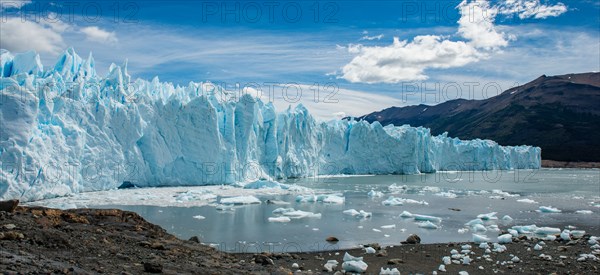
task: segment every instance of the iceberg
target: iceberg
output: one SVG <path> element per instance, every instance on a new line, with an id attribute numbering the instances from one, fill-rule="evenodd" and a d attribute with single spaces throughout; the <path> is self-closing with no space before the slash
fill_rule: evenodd
<path id="1" fill-rule="evenodd" d="M 227 205 L 235 205 L 256 204 L 260 204 L 261 202 L 259 199 L 253 196 L 236 196 L 238 197 L 233 197 L 223 198 L 220 200 L 220 204 Z"/>
<path id="2" fill-rule="evenodd" d="M 140 187 L 214 185 L 326 175 L 349 174 L 407 174 L 430 173 L 446 170 L 538 169 L 541 162 L 541 148 L 528 146 L 501 146 L 490 140 L 461 140 L 443 135 L 433 136 L 428 128 L 388 125 L 352 120 L 318 121 L 301 105 L 277 112 L 274 105 L 242 91 L 231 91 L 210 82 L 191 82 L 183 87 L 161 82 L 157 76 L 151 80 L 134 79 L 128 74 L 127 61 L 120 66 L 112 64 L 106 76 L 98 76 L 92 54 L 83 59 L 70 47 L 58 59 L 54 66 L 43 66 L 35 52 L 13 54 L 0 49 L 0 199 L 18 198 L 22 201 L 31 201 L 83 192 L 115 189 L 126 182 Z M 340 198 L 331 198 L 333 203 L 343 203 Z"/>

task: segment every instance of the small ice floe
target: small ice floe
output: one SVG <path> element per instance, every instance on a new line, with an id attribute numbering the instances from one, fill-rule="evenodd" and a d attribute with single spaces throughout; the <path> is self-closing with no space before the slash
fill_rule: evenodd
<path id="1" fill-rule="evenodd" d="M 537 212 L 544 213 L 561 213 L 562 211 L 556 208 L 554 208 L 550 206 L 540 206 L 538 210 L 536 210 Z"/>
<path id="2" fill-rule="evenodd" d="M 484 221 L 489 220 L 497 220 L 498 218 L 496 216 L 497 212 L 493 212 L 485 214 L 480 214 L 476 217 Z"/>
<path id="3" fill-rule="evenodd" d="M 358 211 L 354 209 L 347 209 L 349 210 L 344 210 L 342 213 L 346 215 L 355 216 L 362 218 L 367 218 L 372 216 L 372 214 L 371 212 L 367 212 L 363 210 Z"/>
<path id="4" fill-rule="evenodd" d="M 369 254 L 373 254 L 377 252 L 376 251 L 374 248 L 370 247 L 366 247 L 365 249 L 365 253 Z"/>
<path id="5" fill-rule="evenodd" d="M 535 235 L 536 234 L 543 235 L 549 235 L 560 234 L 561 232 L 562 231 L 558 228 L 546 227 L 541 227 L 534 230 Z"/>
<path id="6" fill-rule="evenodd" d="M 205 217 L 201 215 L 197 215 L 192 217 L 195 219 L 201 220 L 205 219 Z"/>
<path id="7" fill-rule="evenodd" d="M 513 219 L 511 216 L 507 215 L 506 215 L 502 217 L 502 221 L 505 223 L 510 223 L 514 220 Z"/>
<path id="8" fill-rule="evenodd" d="M 293 208 L 278 208 L 272 211 L 273 214 L 281 214 L 294 211 L 296 210 Z"/>
<path id="9" fill-rule="evenodd" d="M 316 213 L 299 210 L 294 210 L 296 211 L 291 211 L 282 213 L 283 215 L 292 219 L 312 218 L 316 218 L 320 219 L 322 215 L 320 214 L 322 213 Z"/>
<path id="10" fill-rule="evenodd" d="M 396 227 L 396 225 L 394 224 L 390 225 L 384 225 L 380 227 L 383 229 L 395 229 Z"/>
<path id="11" fill-rule="evenodd" d="M 267 200 L 267 204 L 282 205 L 290 205 L 290 202 L 283 201 L 279 200 Z"/>
<path id="12" fill-rule="evenodd" d="M 374 228 L 373 227 L 372 231 L 377 232 L 383 232 L 381 230 Z"/>
<path id="13" fill-rule="evenodd" d="M 423 221 L 438 222 L 438 223 L 442 221 L 442 219 L 438 217 L 425 215 L 415 214 L 413 214 L 413 216 L 414 220 L 419 221 Z"/>
<path id="14" fill-rule="evenodd" d="M 483 225 L 483 220 L 482 220 L 478 218 L 479 219 L 474 219 L 464 224 L 467 226 L 472 227 L 477 224 L 479 224 Z"/>
<path id="15" fill-rule="evenodd" d="M 190 190 L 185 192 L 179 193 L 175 196 L 175 201 L 181 203 L 181 202 L 198 201 L 212 201 L 216 200 L 217 196 L 211 192 L 213 191 L 208 190 Z"/>
<path id="16" fill-rule="evenodd" d="M 382 275 L 399 275 L 401 274 L 399 270 L 396 268 L 392 268 L 394 269 L 388 268 L 384 269 L 382 266 L 379 274 Z"/>
<path id="17" fill-rule="evenodd" d="M 433 195 L 449 198 L 457 198 L 458 196 L 458 195 L 452 192 L 438 192 L 440 193 L 436 193 Z"/>
<path id="18" fill-rule="evenodd" d="M 405 204 L 415 204 L 428 205 L 428 203 L 424 201 L 420 201 L 411 199 L 400 198 L 392 196 L 389 197 L 389 198 L 383 201 L 382 202 L 383 205 L 388 206 L 397 206 Z"/>
<path id="19" fill-rule="evenodd" d="M 407 211 L 403 211 L 400 215 L 401 218 L 413 218 L 413 214 Z"/>
<path id="20" fill-rule="evenodd" d="M 384 195 L 384 193 L 380 191 L 370 190 L 367 195 L 370 197 L 383 197 Z"/>
<path id="21" fill-rule="evenodd" d="M 512 237 L 514 237 L 510 234 L 504 234 L 499 236 L 498 237 L 498 243 L 502 244 L 507 243 L 512 243 Z"/>
<path id="22" fill-rule="evenodd" d="M 303 203 L 311 203 L 318 202 L 336 204 L 344 204 L 345 200 L 345 196 L 344 198 L 342 194 L 323 194 L 319 195 L 298 195 L 296 198 L 296 202 Z"/>
<path id="23" fill-rule="evenodd" d="M 530 199 L 518 199 L 517 202 L 526 203 L 533 204 L 537 204 L 538 202 L 534 200 Z"/>
<path id="24" fill-rule="evenodd" d="M 256 204 L 260 204 L 261 202 L 259 199 L 253 196 L 239 196 L 235 197 L 221 198 L 220 203 L 220 204 L 229 205 L 235 205 Z"/>
<path id="25" fill-rule="evenodd" d="M 517 230 L 511 229 L 506 230 L 514 237 L 518 237 L 519 236 L 519 232 Z"/>
<path id="26" fill-rule="evenodd" d="M 336 260 L 329 260 L 324 264 L 324 268 L 329 272 L 333 272 L 333 271 L 337 266 L 340 263 Z"/>
<path id="27" fill-rule="evenodd" d="M 338 204 L 344 204 L 345 202 L 345 197 L 335 194 L 331 195 L 328 195 L 324 196 L 322 200 L 319 201 L 322 201 L 323 203 Z"/>
<path id="28" fill-rule="evenodd" d="M 460 234 L 464 234 L 468 232 L 470 230 L 467 228 L 461 228 L 456 231 Z"/>
<path id="29" fill-rule="evenodd" d="M 577 214 L 593 214 L 593 211 L 589 210 L 578 210 L 574 212 Z"/>
<path id="30" fill-rule="evenodd" d="M 499 225 L 494 224 L 492 224 L 488 226 L 485 228 L 489 231 L 495 232 L 499 232 L 500 230 L 498 226 Z"/>
<path id="31" fill-rule="evenodd" d="M 267 180 L 259 180 L 252 182 L 248 183 L 243 186 L 244 189 L 264 189 L 271 188 L 284 189 L 288 189 L 288 186 L 275 181 Z"/>
<path id="32" fill-rule="evenodd" d="M 405 185 L 398 185 L 394 183 L 395 184 L 391 184 L 393 185 L 388 186 L 388 190 L 393 193 L 403 193 L 407 191 L 408 187 Z"/>
<path id="33" fill-rule="evenodd" d="M 514 226 L 511 228 L 515 230 L 520 234 L 530 234 L 539 228 L 535 225 L 525 225 L 523 226 Z"/>
<path id="34" fill-rule="evenodd" d="M 474 243 L 478 243 L 489 242 L 490 240 L 487 236 L 476 234 L 472 234 L 472 239 Z"/>
<path id="35" fill-rule="evenodd" d="M 475 224 L 471 227 L 473 231 L 478 232 L 486 232 L 487 230 L 487 229 L 484 225 L 480 224 Z"/>
<path id="36" fill-rule="evenodd" d="M 418 227 L 426 229 L 438 229 L 438 225 L 435 224 L 430 221 L 423 221 L 425 222 L 420 222 L 418 223 Z"/>
<path id="37" fill-rule="evenodd" d="M 286 223 L 291 221 L 292 220 L 288 217 L 282 216 L 279 217 L 270 217 L 269 216 L 268 221 L 271 222 Z"/>

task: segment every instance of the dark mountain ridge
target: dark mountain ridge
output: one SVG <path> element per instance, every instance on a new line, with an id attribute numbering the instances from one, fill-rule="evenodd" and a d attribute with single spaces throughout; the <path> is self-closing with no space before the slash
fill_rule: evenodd
<path id="1" fill-rule="evenodd" d="M 600 73 L 583 73 L 554 76 L 542 76 L 524 85 L 509 89 L 497 96 L 482 100 L 472 100 L 460 99 L 448 101 L 434 106 L 420 105 L 401 107 L 392 107 L 357 118 L 371 122 L 378 121 L 384 125 L 392 124 L 397 125 L 406 124 L 430 128 L 433 134 L 441 134 L 446 131 L 451 136 L 463 139 L 472 139 L 476 138 L 491 139 L 502 145 L 532 145 L 542 147 L 542 159 L 565 161 L 600 161 Z"/>

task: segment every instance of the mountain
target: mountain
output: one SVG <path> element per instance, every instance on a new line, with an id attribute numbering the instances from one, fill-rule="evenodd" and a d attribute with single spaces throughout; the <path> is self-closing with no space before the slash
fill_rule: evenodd
<path id="1" fill-rule="evenodd" d="M 553 76 L 542 76 L 524 85 L 507 90 L 497 96 L 483 100 L 470 100 L 460 99 L 448 101 L 434 106 L 422 105 L 402 107 L 393 107 L 358 118 L 371 122 L 378 121 L 384 125 L 405 125 L 429 127 L 434 135 L 446 132 L 451 136 L 466 139 L 480 138 L 493 140 L 502 145 L 517 145 L 526 144 L 542 147 L 542 159 L 565 161 L 600 161 L 600 73 L 582 73 Z"/>

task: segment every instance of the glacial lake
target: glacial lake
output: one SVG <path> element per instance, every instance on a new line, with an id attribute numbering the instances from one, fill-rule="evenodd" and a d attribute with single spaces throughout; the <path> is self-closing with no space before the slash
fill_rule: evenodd
<path id="1" fill-rule="evenodd" d="M 309 178 L 289 180 L 281 183 L 295 184 L 326 194 L 338 193 L 345 198 L 345 203 L 297 202 L 296 197 L 300 194 L 271 192 L 267 189 L 256 190 L 253 194 L 263 203 L 237 206 L 224 211 L 210 204 L 200 206 L 154 205 L 149 197 L 141 206 L 131 202 L 121 204 L 107 199 L 99 204 L 96 197 L 83 205 L 85 198 L 63 198 L 60 202 L 76 201 L 77 207 L 116 208 L 136 212 L 151 222 L 161 226 L 171 233 L 184 240 L 197 235 L 202 242 L 228 252 L 255 252 L 259 251 L 288 252 L 325 250 L 355 247 L 359 245 L 377 242 L 383 245 L 397 245 L 411 234 L 419 234 L 423 243 L 456 242 L 472 241 L 473 230 L 465 231 L 465 223 L 476 218 L 480 214 L 495 212 L 498 220 L 485 221 L 485 226 L 497 225 L 502 231 L 515 225 L 534 225 L 583 230 L 593 235 L 600 235 L 600 169 L 541 169 L 537 170 L 454 172 L 444 172 L 432 174 L 334 177 Z M 320 218 L 312 217 L 292 219 L 288 222 L 270 222 L 269 217 L 277 217 L 272 211 L 282 207 L 322 214 Z M 399 217 L 403 211 L 442 218 L 438 229 L 420 228 L 414 219 Z M 389 196 L 423 202 L 427 204 L 406 203 L 396 206 L 382 205 Z M 365 218 L 343 214 L 348 209 L 362 210 L 373 213 L 371 217 Z M 537 211 L 542 206 L 549 206 L 559 209 L 561 213 L 545 213 Z M 487 235 L 493 242 L 501 232 L 490 230 L 476 234 Z M 37 205 L 54 206 L 58 201 L 49 200 L 33 203 Z M 336 236 L 340 241 L 332 245 L 324 241 L 329 236 Z M 372 190 L 384 193 L 382 197 L 372 197 L 367 194 Z M 285 202 L 290 204 L 268 204 L 266 200 Z M 115 190 L 104 195 L 108 197 L 123 191 Z M 153 194 L 157 189 L 148 189 L 143 195 Z M 512 217 L 512 221 L 502 220 L 505 215 Z M 588 210 L 582 214 L 575 211 Z"/>

